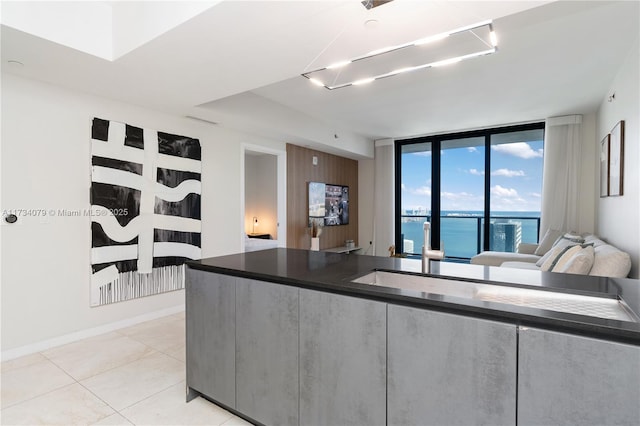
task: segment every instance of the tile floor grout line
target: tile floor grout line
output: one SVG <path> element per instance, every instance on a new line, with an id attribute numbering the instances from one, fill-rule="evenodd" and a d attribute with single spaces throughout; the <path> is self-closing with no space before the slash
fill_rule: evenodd
<path id="1" fill-rule="evenodd" d="M 83 378 L 77 379 L 63 369 L 65 373 L 71 376 L 74 380 L 78 381 L 83 380 L 81 381 L 87 380 L 102 374 L 109 372 L 113 370 L 130 364 L 152 355 L 156 353 L 162 353 L 147 345 L 144 345 L 152 351 L 137 358 L 119 365 L 115 366 Z M 58 367 L 62 369 L 59 365 Z"/>
<path id="2" fill-rule="evenodd" d="M 77 383 L 97 398 L 114 411 L 115 412 L 98 420 L 99 421 L 116 413 L 123 417 L 132 424 L 135 425 L 135 423 L 124 415 L 122 411 L 150 398 L 160 393 L 165 391 L 171 387 L 187 379 L 182 379 L 177 382 L 172 384 L 161 390 L 138 401 L 119 410 L 114 407 L 93 391 L 80 382 L 76 380 L 76 384 Z M 135 361 L 137 361 L 147 356 L 144 356 Z M 122 365 L 128 365 L 129 363 Z M 81 380 L 87 380 L 86 378 Z M 90 377 L 95 377 L 94 375 Z"/>
<path id="3" fill-rule="evenodd" d="M 120 414 L 118 410 L 117 410 L 106 401 L 99 396 L 90 389 L 85 386 L 81 383 L 77 381 L 78 384 L 107 406 L 113 410 L 115 412 L 108 415 L 97 420 L 95 423 L 100 421 L 107 417 L 108 417 L 116 413 Z"/>
<path id="4" fill-rule="evenodd" d="M 132 335 L 123 335 L 137 342 L 145 345 L 155 350 L 163 353 L 169 356 L 173 357 L 171 354 L 167 353 L 167 349 L 161 349 L 154 347 L 150 345 L 144 341 L 146 339 L 140 340 L 140 338 L 137 338 Z M 178 319 L 180 320 L 175 320 L 175 322 L 184 322 L 184 319 Z M 181 343 L 179 346 L 183 346 Z M 145 335 L 142 333 L 141 333 L 141 334 Z"/>
<path id="5" fill-rule="evenodd" d="M 231 416 L 230 417 L 218 425 L 219 426 L 223 426 L 227 423 L 232 420 L 234 420 L 234 417 L 237 417 L 231 413 L 230 412 Z"/>
<path id="6" fill-rule="evenodd" d="M 0 412 L 6 409 L 37 398 L 39 397 L 61 389 L 73 384 L 74 383 L 68 383 L 49 390 L 43 393 L 35 395 L 29 398 L 23 400 L 4 407 L 0 408 Z M 63 369 L 52 361 L 45 357 L 47 361 L 51 362 L 52 365 L 58 369 L 72 380 L 77 383 L 77 380 Z M 31 364 L 31 365 L 19 368 L 11 371 L 15 371 L 28 368 L 30 368 L 35 364 Z M 1 421 L 1 415 L 0 418 Z"/>
<path id="7" fill-rule="evenodd" d="M 26 399 L 10 405 L 2 408 L 0 412 L 7 410 L 6 409 L 14 407 L 19 405 L 33 400 L 44 396 L 49 394 L 79 383 L 74 379 L 74 383 L 69 383 L 54 389 L 52 389 L 41 394 L 36 395 Z"/>
<path id="8" fill-rule="evenodd" d="M 130 419 L 124 415 L 120 412 L 118 412 L 118 416 L 119 415 L 124 419 L 131 425 L 135 426 L 139 426 L 135 423 Z"/>
<path id="9" fill-rule="evenodd" d="M 170 385 L 164 388 L 159 391 L 152 394 L 138 401 L 119 410 L 114 407 L 90 389 L 80 382 L 76 382 L 84 388 L 101 401 L 105 403 L 109 407 L 114 410 L 114 412 L 98 420 L 99 421 L 116 413 L 124 418 L 133 425 L 137 425 L 133 421 L 125 416 L 122 411 L 134 406 L 152 397 L 157 395 L 180 383 L 187 379 L 182 379 L 177 382 Z"/>
<path id="10" fill-rule="evenodd" d="M 45 397 L 49 394 L 69 388 L 76 384 L 80 386 L 79 388 L 95 399 L 95 403 L 101 403 L 105 408 L 109 408 L 112 412 L 106 416 L 91 421 L 98 422 L 103 421 L 105 418 L 116 415 L 120 416 L 121 420 L 128 422 L 133 425 L 137 424 L 130 417 L 123 414 L 123 411 L 140 404 L 148 400 L 153 397 L 157 397 L 161 392 L 166 392 L 172 387 L 186 382 L 186 375 L 183 375 L 173 383 L 160 389 L 132 404 L 119 410 L 110 404 L 96 393 L 86 386 L 82 382 L 90 379 L 98 375 L 106 373 L 116 369 L 158 354 L 175 363 L 181 367 L 183 372 L 187 361 L 177 358 L 178 355 L 173 355 L 167 352 L 171 351 L 175 354 L 179 354 L 179 351 L 184 349 L 184 344 L 181 343 L 169 349 L 161 350 L 147 344 L 142 341 L 116 331 L 115 335 L 119 338 L 124 337 L 141 344 L 150 351 L 129 361 L 92 375 L 81 379 L 76 379 L 60 365 L 42 351 L 34 353 L 42 357 L 37 363 L 50 363 L 58 370 L 64 373 L 65 377 L 69 377 L 70 383 L 60 386 L 56 388 L 0 409 L 1 414 L 7 409 L 27 403 L 32 400 Z M 219 421 L 215 423 L 220 426 L 232 424 L 238 418 L 231 413 L 214 404 L 215 409 L 225 413 Z M 170 319 L 180 325 L 185 318 Z M 27 369 L 33 366 L 33 364 L 20 367 L 20 369 Z M 145 335 L 142 332 L 139 337 L 144 339 Z M 78 342 L 85 341 L 92 338 L 79 340 Z M 184 399 L 180 400 L 186 404 Z M 20 407 L 16 410 L 20 412 Z M 203 399 L 203 401 L 210 402 Z"/>
<path id="11" fill-rule="evenodd" d="M 185 361 L 176 357 L 176 356 L 170 354 L 165 352 L 159 351 L 162 353 L 180 362 L 185 363 Z"/>
<path id="12" fill-rule="evenodd" d="M 170 385 L 163 389 L 136 402 L 123 408 L 119 412 L 130 408 L 149 399 L 150 398 L 158 395 L 158 394 L 168 390 L 170 388 L 182 382 L 186 381 L 186 379 L 183 379 L 179 381 Z"/>
<path id="13" fill-rule="evenodd" d="M 136 426 L 137 424 L 131 419 L 126 416 L 120 411 L 117 412 L 117 413 L 132 425 Z"/>
<path id="14" fill-rule="evenodd" d="M 51 362 L 54 366 L 60 370 L 74 382 L 68 383 L 59 387 L 55 388 L 43 393 L 39 394 L 16 403 L 2 408 L 0 412 L 6 409 L 44 396 L 49 394 L 71 386 L 75 384 L 80 386 L 89 392 L 114 411 L 114 413 L 109 414 L 109 416 L 113 414 L 118 412 L 115 408 L 111 406 L 108 402 L 103 400 L 103 399 L 81 383 L 81 382 L 72 376 L 61 367 L 44 355 L 47 361 Z M 109 417 L 105 416 L 104 418 Z"/>
<path id="15" fill-rule="evenodd" d="M 95 375 L 81 380 L 84 381 L 102 374 L 128 365 L 134 362 L 137 362 L 154 354 L 154 353 L 151 353 L 128 363 L 119 366 L 104 372 Z M 178 381 L 178 382 L 174 383 L 166 388 L 162 389 L 162 390 L 153 394 L 154 395 L 165 390 L 169 387 L 173 386 L 181 382 L 186 380 L 186 376 L 185 378 Z M 146 397 L 141 400 L 134 403 L 128 406 L 123 408 L 124 409 L 129 408 L 129 407 L 134 405 L 148 398 L 149 397 Z M 156 351 L 155 353 L 162 354 L 162 355 L 169 356 L 160 352 Z M 84 387 L 89 390 L 86 386 L 78 381 L 78 383 L 82 385 Z"/>

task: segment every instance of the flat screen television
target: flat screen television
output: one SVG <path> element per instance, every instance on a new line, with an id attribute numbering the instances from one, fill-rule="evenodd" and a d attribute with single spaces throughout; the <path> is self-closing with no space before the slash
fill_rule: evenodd
<path id="1" fill-rule="evenodd" d="M 314 221 L 320 221 L 324 226 L 345 225 L 349 223 L 349 190 L 348 186 L 329 184 L 314 182 L 309 182 L 309 221 L 310 225 Z"/>

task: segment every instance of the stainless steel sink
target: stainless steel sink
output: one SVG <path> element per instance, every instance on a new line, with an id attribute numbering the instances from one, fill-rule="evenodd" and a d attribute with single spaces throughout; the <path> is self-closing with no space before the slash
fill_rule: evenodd
<path id="1" fill-rule="evenodd" d="M 381 271 L 375 271 L 356 279 L 352 282 L 416 291 L 426 293 L 513 305 L 602 318 L 633 322 L 637 322 L 637 318 L 626 308 L 620 300 L 612 298 L 580 295 L 549 291 L 463 281 Z"/>

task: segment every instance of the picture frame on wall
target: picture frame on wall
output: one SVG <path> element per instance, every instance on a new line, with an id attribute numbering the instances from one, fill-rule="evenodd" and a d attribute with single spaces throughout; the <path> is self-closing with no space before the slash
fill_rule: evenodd
<path id="1" fill-rule="evenodd" d="M 624 121 L 622 120 L 615 125 L 610 134 L 609 149 L 609 196 L 623 196 L 624 180 Z"/>
<path id="2" fill-rule="evenodd" d="M 600 197 L 607 197 L 609 194 L 609 160 L 610 140 L 610 136 L 611 135 L 607 134 L 600 143 Z"/>

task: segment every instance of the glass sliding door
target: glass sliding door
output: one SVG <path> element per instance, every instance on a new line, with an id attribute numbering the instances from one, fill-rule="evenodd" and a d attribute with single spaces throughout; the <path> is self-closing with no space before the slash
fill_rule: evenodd
<path id="1" fill-rule="evenodd" d="M 490 197 L 490 234 L 489 248 L 495 251 L 516 252 L 519 243 L 536 243 L 538 239 L 541 207 L 544 129 L 527 130 L 508 132 L 491 135 L 491 174 Z"/>
<path id="2" fill-rule="evenodd" d="M 444 250 L 447 257 L 453 259 L 467 259 L 476 254 L 481 230 L 481 222 L 484 217 L 485 205 L 485 136 L 476 137 L 441 140 L 440 147 L 440 218 L 439 228 L 440 232 L 439 241 L 432 241 L 432 245 Z"/>
<path id="3" fill-rule="evenodd" d="M 395 141 L 396 204 L 395 238 L 396 252 L 411 256 L 420 254 L 423 241 L 422 224 L 427 220 L 432 224 L 431 247 L 445 250 L 446 259 L 466 261 L 483 250 L 517 251 L 519 243 L 537 243 L 540 223 L 543 153 L 544 123 L 528 124 Z"/>
<path id="4" fill-rule="evenodd" d="M 396 252 L 419 255 L 424 242 L 423 229 L 423 223 L 431 220 L 431 194 L 432 172 L 432 143 L 420 143 L 403 146 L 400 152 L 402 164 L 400 191 L 401 192 L 400 233 L 399 244 L 396 244 Z"/>

